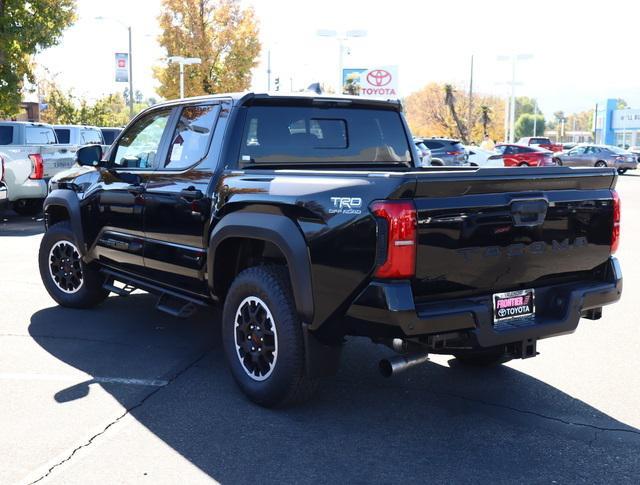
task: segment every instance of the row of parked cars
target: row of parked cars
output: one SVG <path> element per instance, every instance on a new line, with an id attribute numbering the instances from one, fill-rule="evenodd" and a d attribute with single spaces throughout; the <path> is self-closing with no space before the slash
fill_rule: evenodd
<path id="1" fill-rule="evenodd" d="M 47 194 L 47 183 L 50 178 L 73 165 L 78 147 L 93 144 L 109 147 L 120 132 L 121 128 L 68 125 L 53 125 L 29 122 L 0 121 L 0 207 L 10 205 L 20 215 L 32 215 L 38 213 L 42 207 L 42 203 Z"/>
<path id="2" fill-rule="evenodd" d="M 533 167 L 556 166 L 589 167 L 613 167 L 622 175 L 628 170 L 635 170 L 640 160 L 640 146 L 634 153 L 634 146 L 629 150 L 610 145 L 596 144 L 573 144 L 567 148 L 561 144 L 555 144 L 545 137 L 530 137 L 522 138 L 516 143 L 498 143 L 493 150 L 475 146 L 465 146 L 458 140 L 442 138 L 415 138 L 414 139 L 423 166 L 467 166 L 490 167 L 519 167 L 526 166 Z"/>

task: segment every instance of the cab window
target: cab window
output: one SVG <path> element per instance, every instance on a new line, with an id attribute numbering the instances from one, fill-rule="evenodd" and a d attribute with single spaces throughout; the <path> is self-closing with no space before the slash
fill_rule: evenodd
<path id="1" fill-rule="evenodd" d="M 113 163 L 116 167 L 129 168 L 152 168 L 159 148 L 162 137 L 172 111 L 171 108 L 167 108 L 153 111 L 139 120 L 125 132 L 119 140 L 113 161 Z"/>
<path id="2" fill-rule="evenodd" d="M 202 160 L 208 153 L 211 137 L 220 108 L 219 105 L 202 105 L 198 106 L 188 106 L 183 108 L 172 136 L 167 158 L 164 165 L 164 169 L 182 169 L 190 166 Z"/>

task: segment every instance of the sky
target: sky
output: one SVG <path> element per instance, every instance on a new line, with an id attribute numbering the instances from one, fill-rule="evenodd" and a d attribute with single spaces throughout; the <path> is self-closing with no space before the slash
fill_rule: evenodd
<path id="1" fill-rule="evenodd" d="M 497 57 L 518 54 L 532 55 L 516 65 L 516 95 L 534 96 L 545 116 L 562 109 L 566 113 L 591 109 L 605 98 L 624 98 L 633 107 L 640 107 L 640 64 L 635 60 L 639 36 L 633 22 L 624 20 L 640 18 L 640 2 L 615 0 L 605 2 L 566 0 L 526 2 L 520 0 L 442 1 L 396 0 L 392 1 L 328 0 L 241 0 L 242 5 L 254 7 L 260 23 L 260 38 L 263 47 L 259 66 L 254 70 L 252 90 L 267 91 L 267 58 L 270 51 L 272 78 L 280 77 L 281 87 L 297 90 L 317 81 L 334 82 L 338 77 L 338 41 L 334 38 L 318 37 L 317 30 L 366 30 L 367 36 L 347 41 L 349 54 L 344 59 L 344 67 L 368 68 L 398 65 L 400 96 L 406 96 L 430 82 L 450 82 L 466 90 L 469 84 L 471 55 L 474 55 L 474 92 L 507 95 L 512 74 L 510 62 L 499 61 Z M 41 69 L 46 69 L 59 85 L 89 99 L 125 89 L 126 84 L 114 82 L 114 52 L 127 52 L 127 25 L 132 27 L 134 90 L 141 90 L 146 97 L 155 96 L 157 84 L 152 75 L 152 66 L 161 64 L 167 54 L 157 42 L 159 31 L 157 19 L 162 0 L 77 0 L 79 20 L 67 30 L 60 44 L 37 55 L 36 60 Z"/>

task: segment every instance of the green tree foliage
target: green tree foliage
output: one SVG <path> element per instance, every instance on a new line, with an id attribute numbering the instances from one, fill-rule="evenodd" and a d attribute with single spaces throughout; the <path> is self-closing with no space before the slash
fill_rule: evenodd
<path id="1" fill-rule="evenodd" d="M 123 95 L 119 93 L 110 94 L 99 99 L 94 104 L 73 95 L 71 91 L 64 92 L 54 86 L 50 88 L 44 102 L 49 106 L 40 113 L 43 121 L 54 124 L 72 124 L 102 126 L 125 126 L 129 120 L 129 109 Z M 134 112 L 138 112 L 147 107 L 146 103 L 134 103 Z"/>
<path id="2" fill-rule="evenodd" d="M 524 96 L 519 96 L 521 97 L 516 97 L 515 110 L 515 118 L 517 121 L 522 114 L 533 114 L 536 110 L 536 99 Z M 539 108 L 537 111 L 539 112 Z"/>
<path id="3" fill-rule="evenodd" d="M 185 95 L 190 96 L 247 90 L 251 81 L 251 70 L 256 66 L 261 47 L 258 37 L 258 27 L 253 8 L 242 9 L 239 0 L 163 0 L 159 21 L 162 32 L 158 40 L 166 50 L 168 56 L 196 57 L 201 59 L 201 64 L 185 66 Z M 160 83 L 158 94 L 167 99 L 173 99 L 179 97 L 179 66 L 173 62 L 166 67 L 156 67 L 153 74 Z"/>
<path id="4" fill-rule="evenodd" d="M 518 118 L 515 124 L 515 138 L 518 139 L 522 137 L 533 136 L 540 136 L 544 134 L 545 126 L 545 119 L 543 115 L 534 115 L 530 113 L 525 113 Z M 536 132 L 534 135 L 534 118 L 536 121 Z"/>
<path id="5" fill-rule="evenodd" d="M 33 71 L 32 56 L 41 50 L 52 46 L 59 42 L 62 32 L 75 21 L 76 0 L 0 0 L 0 116 L 11 116 L 19 110 L 22 95 L 21 90 L 25 78 L 31 83 L 35 82 Z"/>

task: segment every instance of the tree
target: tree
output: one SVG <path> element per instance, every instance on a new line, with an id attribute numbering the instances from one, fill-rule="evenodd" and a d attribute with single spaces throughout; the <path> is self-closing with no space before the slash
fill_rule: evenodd
<path id="1" fill-rule="evenodd" d="M 488 136 L 488 133 L 487 128 L 491 121 L 490 117 L 491 109 L 490 107 L 486 105 L 482 105 L 481 108 L 481 116 L 483 132 L 483 137 Z"/>
<path id="2" fill-rule="evenodd" d="M 516 139 L 529 136 L 536 136 L 536 134 L 543 134 L 545 129 L 545 120 L 543 115 L 536 115 L 528 113 L 523 113 L 517 120 L 515 124 L 515 135 Z M 534 118 L 536 121 L 536 132 L 534 135 Z"/>
<path id="3" fill-rule="evenodd" d="M 40 86 L 47 108 L 41 112 L 42 121 L 54 124 L 73 124 L 103 126 L 125 126 L 129 121 L 129 108 L 122 93 L 112 93 L 97 100 L 93 104 L 84 99 L 76 97 L 71 91 L 64 92 L 51 82 L 43 82 Z M 136 113 L 147 107 L 150 104 L 134 103 L 134 112 Z"/>
<path id="4" fill-rule="evenodd" d="M 258 27 L 253 8 L 241 9 L 239 0 L 163 0 L 159 21 L 162 32 L 159 39 L 161 45 L 166 49 L 168 56 L 196 57 L 201 59 L 201 64 L 197 65 L 185 66 L 185 95 L 189 96 L 246 90 L 250 86 L 252 69 L 256 66 L 261 47 L 258 37 Z M 154 67 L 154 75 L 160 82 L 158 94 L 168 99 L 178 98 L 179 92 L 179 66 L 172 62 L 166 67 Z"/>
<path id="5" fill-rule="evenodd" d="M 524 96 L 520 96 L 515 98 L 515 118 L 517 121 L 522 114 L 534 114 L 535 111 L 540 111 L 536 109 L 536 99 Z"/>
<path id="6" fill-rule="evenodd" d="M 444 84 L 430 83 L 418 91 L 411 94 L 404 101 L 405 111 L 412 133 L 419 136 L 439 136 L 455 138 L 460 136 L 456 123 L 452 116 L 451 111 L 445 102 L 445 96 L 442 96 Z M 475 141 L 479 143 L 483 138 L 486 131 L 493 140 L 502 140 L 504 136 L 504 100 L 498 97 L 483 95 L 478 93 L 473 96 L 473 104 L 474 108 L 471 112 L 471 119 L 459 119 L 460 123 L 464 123 L 464 129 L 467 134 L 468 141 Z M 454 102 L 456 113 L 469 113 L 469 96 L 464 90 L 458 90 L 454 98 Z M 489 108 L 489 117 L 486 121 L 486 129 L 483 125 L 482 106 Z"/>
<path id="7" fill-rule="evenodd" d="M 450 84 L 445 84 L 444 88 L 445 94 L 445 103 L 449 109 L 452 117 L 457 128 L 458 133 L 464 144 L 467 144 L 467 136 L 466 129 L 459 118 L 455 108 L 455 92 L 453 86 Z"/>
<path id="8" fill-rule="evenodd" d="M 22 89 L 24 80 L 34 83 L 32 56 L 41 50 L 52 46 L 58 43 L 63 31 L 75 21 L 75 0 L 0 0 L 0 116 L 10 116 L 16 113 L 19 109 L 22 96 Z"/>

